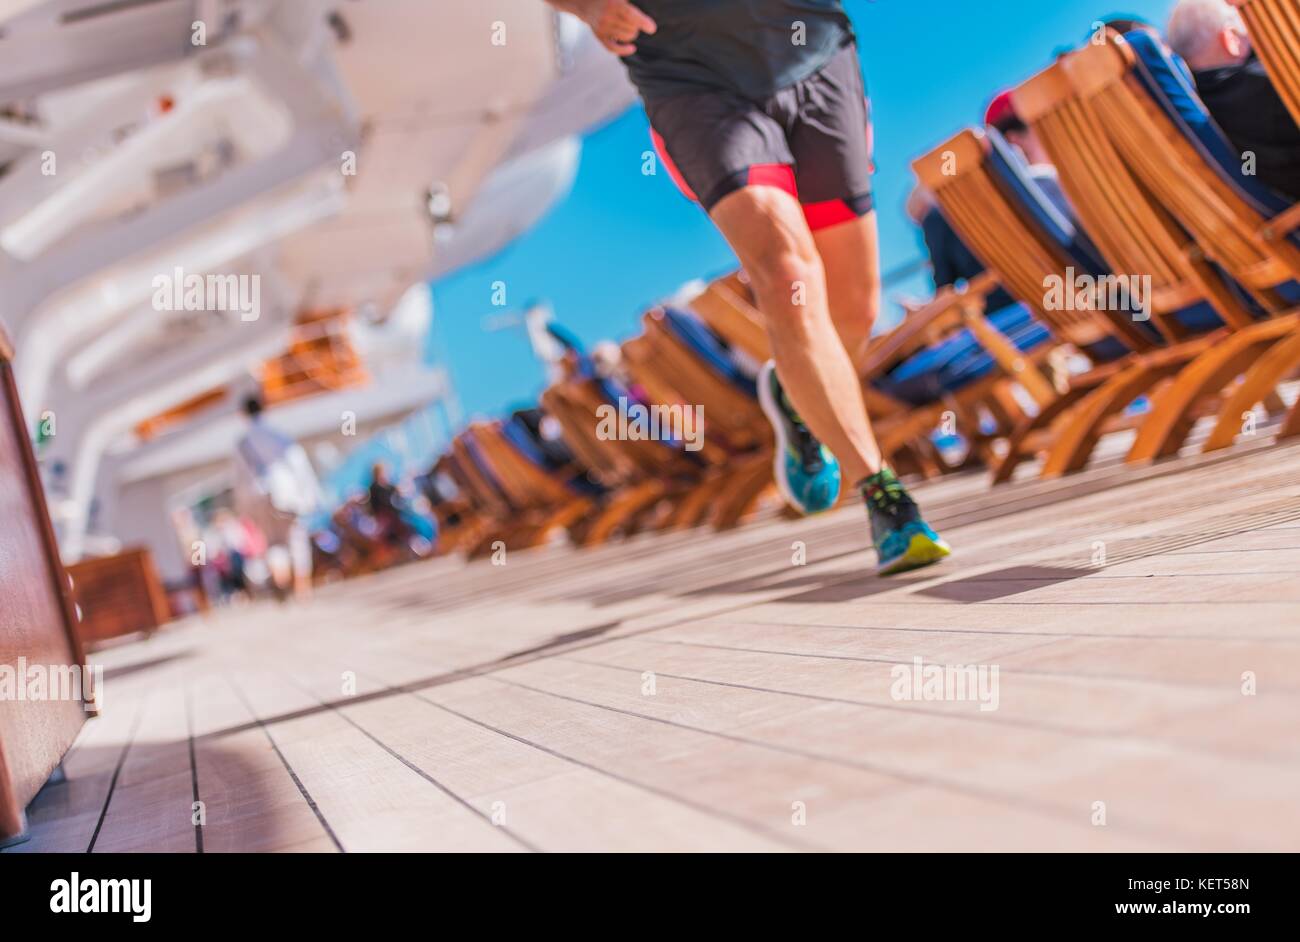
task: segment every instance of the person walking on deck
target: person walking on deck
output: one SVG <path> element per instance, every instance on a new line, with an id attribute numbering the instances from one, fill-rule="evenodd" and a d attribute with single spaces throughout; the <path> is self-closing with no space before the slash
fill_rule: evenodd
<path id="1" fill-rule="evenodd" d="M 266 555 L 274 591 L 282 599 L 291 595 L 302 600 L 310 595 L 313 560 L 311 538 L 304 521 L 318 509 L 321 499 L 319 482 L 304 449 L 293 439 L 270 426 L 263 417 L 264 405 L 261 397 L 253 395 L 244 400 L 243 409 L 248 425 L 236 448 L 234 496 L 237 509 L 251 519 L 268 543 Z"/>
<path id="2" fill-rule="evenodd" d="M 883 459 L 866 410 L 859 371 L 880 303 L 878 236 L 871 182 L 871 122 L 853 30 L 840 0 L 594 0 L 547 0 L 553 7 L 582 18 L 605 48 L 621 57 L 645 104 L 661 159 L 680 188 L 703 207 L 740 258 L 766 323 L 775 357 L 759 375 L 759 400 L 776 433 L 775 478 L 786 501 L 805 514 L 827 510 L 837 501 L 842 479 L 853 483 L 865 498 L 882 575 L 935 563 L 951 550 L 922 518 L 915 502 Z"/>

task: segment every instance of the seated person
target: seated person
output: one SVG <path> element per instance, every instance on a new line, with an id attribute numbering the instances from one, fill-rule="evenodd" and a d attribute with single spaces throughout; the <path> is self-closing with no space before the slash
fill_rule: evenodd
<path id="1" fill-rule="evenodd" d="M 909 216 L 921 230 L 930 262 L 936 292 L 945 287 L 953 286 L 972 279 L 985 271 L 985 266 L 970 250 L 952 228 L 940 211 L 929 191 L 918 185 L 907 201 L 906 209 Z M 987 309 L 993 311 L 1012 305 L 1013 299 L 1000 287 L 988 298 Z M 920 305 L 907 305 L 912 309 Z"/>
<path id="2" fill-rule="evenodd" d="M 401 497 L 398 489 L 389 479 L 387 468 L 383 463 L 375 463 L 372 469 L 372 481 L 369 487 L 367 500 L 372 517 L 381 526 L 383 539 L 395 545 L 406 545 L 412 534 L 412 530 L 404 517 Z"/>
<path id="3" fill-rule="evenodd" d="M 1158 30 L 1150 23 L 1140 18 L 1134 17 L 1114 17 L 1104 21 L 1103 26 L 1123 35 L 1135 30 L 1144 30 L 1163 42 Z"/>
<path id="4" fill-rule="evenodd" d="M 1025 159 L 1030 175 L 1060 212 L 1070 219 L 1075 218 L 1075 213 L 1059 182 L 1059 175 L 1048 154 L 1037 135 L 1015 112 L 1010 92 L 1002 92 L 993 99 L 986 112 L 985 124 L 998 130 L 1009 144 Z"/>
<path id="5" fill-rule="evenodd" d="M 907 213 L 921 229 L 931 262 L 936 290 L 971 279 L 984 271 L 985 267 L 961 240 L 938 209 L 931 194 L 919 185 L 908 199 Z M 1058 173 L 1037 135 L 1016 115 L 1009 92 L 1002 92 L 993 99 L 986 112 L 985 124 L 998 130 L 1023 159 L 1031 176 L 1051 202 L 1071 221 L 1076 217 L 1059 183 Z M 1010 306 L 1015 301 L 1000 288 L 988 297 L 987 310 L 994 311 Z M 916 306 L 908 304 L 909 311 Z"/>
<path id="6" fill-rule="evenodd" d="M 1210 113 L 1231 142 L 1243 155 L 1255 154 L 1256 176 L 1267 186 L 1292 199 L 1300 201 L 1300 131 L 1251 46 L 1251 41 L 1239 12 L 1224 0 L 1180 0 L 1169 21 L 1169 46 L 1190 65 L 1199 95 Z"/>

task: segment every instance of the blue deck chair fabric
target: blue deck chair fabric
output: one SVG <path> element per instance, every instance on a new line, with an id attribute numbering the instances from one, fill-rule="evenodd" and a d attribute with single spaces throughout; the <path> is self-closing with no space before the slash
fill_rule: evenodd
<path id="1" fill-rule="evenodd" d="M 588 355 L 583 354 L 579 359 L 577 369 L 578 376 L 595 382 L 607 404 L 618 408 L 622 400 L 629 409 L 634 406 L 648 408 L 650 404 L 646 403 L 632 390 L 614 378 L 602 376 L 597 372 L 594 360 Z M 660 444 L 679 453 L 693 463 L 703 464 L 703 459 L 699 452 L 686 450 L 684 441 L 678 437 L 656 439 Z"/>
<path id="2" fill-rule="evenodd" d="M 534 436 L 533 430 L 517 415 L 505 421 L 502 426 L 503 437 L 527 460 L 541 470 L 550 473 L 560 469 L 560 465 L 548 456 Z M 604 489 L 581 473 L 566 480 L 566 485 L 577 493 L 587 496 L 593 496 L 603 493 Z"/>
<path id="3" fill-rule="evenodd" d="M 996 368 L 996 361 L 983 347 L 969 329 L 963 329 L 951 337 L 912 356 L 873 384 L 878 389 L 894 398 L 913 406 L 924 406 L 940 400 L 946 395 L 954 393 L 987 375 Z M 1051 332 L 1034 318 L 1027 307 L 1017 304 L 989 315 L 989 322 L 1009 339 L 1022 352 L 1031 352 L 1051 340 Z"/>
<path id="4" fill-rule="evenodd" d="M 756 399 L 757 391 L 755 380 L 744 372 L 732 357 L 729 347 L 706 325 L 691 315 L 667 306 L 664 310 L 664 322 L 671 334 L 680 340 L 718 374 L 739 390 Z"/>

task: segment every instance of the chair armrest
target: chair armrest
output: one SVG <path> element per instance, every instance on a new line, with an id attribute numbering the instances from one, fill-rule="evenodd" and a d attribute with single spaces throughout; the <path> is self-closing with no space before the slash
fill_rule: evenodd
<path id="1" fill-rule="evenodd" d="M 1300 202 L 1289 209 L 1271 219 L 1266 223 L 1261 232 L 1266 241 L 1275 241 L 1286 237 L 1300 227 Z"/>
<path id="2" fill-rule="evenodd" d="M 1048 381 L 1029 356 L 1021 352 L 1014 343 L 986 319 L 982 305 L 970 300 L 964 300 L 962 313 L 964 322 L 987 352 L 991 355 L 1005 374 L 1020 383 L 1041 407 L 1045 407 L 1055 400 L 1059 395 L 1053 384 Z"/>

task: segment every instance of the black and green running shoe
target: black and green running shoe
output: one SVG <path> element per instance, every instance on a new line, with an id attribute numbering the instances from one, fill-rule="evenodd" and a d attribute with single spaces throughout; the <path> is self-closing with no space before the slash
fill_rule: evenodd
<path id="1" fill-rule="evenodd" d="M 871 524 L 873 540 L 878 556 L 877 574 L 885 576 L 923 567 L 938 562 L 951 554 L 951 548 L 922 518 L 917 505 L 892 470 L 887 468 L 860 483 L 860 488 L 867 506 Z"/>

